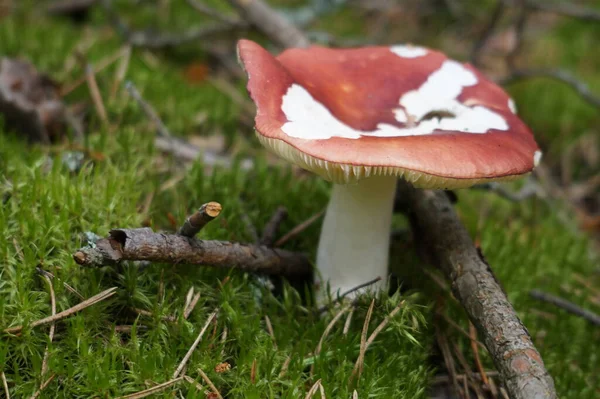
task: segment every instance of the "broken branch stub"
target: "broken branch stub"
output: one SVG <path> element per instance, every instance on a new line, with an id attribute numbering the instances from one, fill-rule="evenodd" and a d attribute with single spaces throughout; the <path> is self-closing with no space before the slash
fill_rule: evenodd
<path id="1" fill-rule="evenodd" d="M 85 247 L 78 250 L 73 256 L 74 260 L 82 266 L 94 266 L 98 267 L 117 264 L 123 261 L 148 261 L 175 264 L 186 264 L 238 269 L 243 271 L 297 278 L 307 278 L 311 272 L 311 265 L 306 255 L 299 253 L 257 245 L 211 240 L 200 240 L 176 234 L 157 233 L 148 228 L 120 229 L 111 230 L 107 238 L 98 240 L 93 247 Z"/>
<path id="2" fill-rule="evenodd" d="M 220 213 L 222 209 L 221 203 L 213 202 L 209 202 L 202 205 L 194 214 L 187 218 L 183 226 L 182 225 L 177 234 L 188 237 L 193 237 L 208 223 L 216 218 Z"/>

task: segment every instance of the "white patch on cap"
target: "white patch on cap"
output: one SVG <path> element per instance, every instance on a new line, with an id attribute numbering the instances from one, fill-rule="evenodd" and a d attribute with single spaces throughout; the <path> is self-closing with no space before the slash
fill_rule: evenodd
<path id="1" fill-rule="evenodd" d="M 538 166 L 540 162 L 542 157 L 542 153 L 540 150 L 536 150 L 533 157 L 534 167 L 536 167 Z"/>
<path id="2" fill-rule="evenodd" d="M 483 106 L 466 106 L 457 100 L 464 87 L 475 85 L 478 79 L 473 73 L 458 62 L 449 60 L 444 62 L 440 69 L 432 73 L 420 88 L 406 93 L 400 98 L 399 103 L 402 107 L 394 110 L 397 121 L 407 124 L 409 120 L 417 122 L 415 126 L 399 127 L 382 123 L 373 131 L 356 130 L 340 121 L 322 104 L 317 101 L 301 85 L 293 84 L 282 98 L 282 109 L 288 121 L 280 129 L 291 137 L 310 140 L 327 139 L 334 137 L 357 139 L 363 136 L 392 137 L 423 135 L 430 134 L 437 130 L 471 133 L 485 133 L 491 129 L 508 130 L 508 125 L 502 116 Z M 430 119 L 422 120 L 428 114 L 441 111 L 451 113 L 455 117 L 434 117 Z"/>
<path id="3" fill-rule="evenodd" d="M 422 47 L 415 46 L 409 45 L 396 45 L 391 47 L 390 46 L 390 51 L 399 56 L 405 58 L 415 58 L 419 57 L 424 56 L 428 53 L 428 50 Z"/>
<path id="4" fill-rule="evenodd" d="M 513 99 L 511 98 L 509 98 L 508 102 L 508 106 L 512 113 L 515 114 L 517 113 L 517 110 L 516 105 Z"/>

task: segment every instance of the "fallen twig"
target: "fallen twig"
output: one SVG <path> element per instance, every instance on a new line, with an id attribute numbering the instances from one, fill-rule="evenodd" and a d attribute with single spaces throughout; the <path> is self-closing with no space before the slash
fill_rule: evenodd
<path id="1" fill-rule="evenodd" d="M 261 237 L 259 241 L 260 245 L 272 246 L 280 226 L 282 222 L 286 219 L 288 214 L 286 208 L 280 205 L 276 210 L 270 219 L 265 226 Z"/>
<path id="2" fill-rule="evenodd" d="M 299 224 L 283 236 L 276 241 L 273 245 L 275 247 L 281 246 L 292 238 L 296 236 L 305 230 L 315 222 L 322 216 L 323 216 L 326 210 L 322 210 Z"/>
<path id="3" fill-rule="evenodd" d="M 50 323 L 63 319 L 86 308 L 102 301 L 110 297 L 116 293 L 117 287 L 112 287 L 64 311 L 58 313 L 52 316 L 34 321 L 28 326 L 31 328 Z M 5 333 L 15 334 L 20 332 L 23 328 L 23 326 L 16 326 L 4 330 Z"/>
<path id="4" fill-rule="evenodd" d="M 197 11 L 218 20 L 227 24 L 238 25 L 244 23 L 238 18 L 224 14 L 213 8 L 205 4 L 199 0 L 186 0 L 188 4 Z"/>
<path id="5" fill-rule="evenodd" d="M 380 275 L 372 280 L 368 281 L 350 289 L 340 295 L 329 303 L 322 306 L 318 309 L 318 313 L 322 313 L 326 311 L 331 307 L 337 303 L 341 302 L 345 297 L 360 290 L 360 289 L 365 288 L 378 282 L 381 280 Z"/>
<path id="6" fill-rule="evenodd" d="M 583 318 L 596 326 L 600 326 L 600 315 L 588 310 L 584 309 L 565 299 L 537 290 L 533 290 L 529 293 L 533 298 L 549 303 L 558 307 L 568 312 Z"/>
<path id="7" fill-rule="evenodd" d="M 62 283 L 65 288 L 66 289 L 78 297 L 82 300 L 85 300 L 85 297 L 82 295 L 74 288 L 67 283 L 56 277 L 52 273 L 45 270 L 38 266 L 37 265 L 36 270 L 40 275 L 46 276 L 52 279 L 56 278 L 56 279 Z"/>
<path id="8" fill-rule="evenodd" d="M 203 38 L 238 29 L 242 29 L 248 27 L 244 20 L 238 23 L 227 23 L 225 24 L 221 22 L 192 28 L 184 32 L 178 33 L 154 33 L 146 31 L 135 31 L 130 28 L 114 10 L 110 0 L 103 0 L 104 7 L 115 30 L 132 46 L 141 47 L 151 49 L 159 49 L 167 47 L 176 47 L 188 43 L 198 41 Z"/>
<path id="9" fill-rule="evenodd" d="M 303 254 L 255 245 L 213 240 L 199 240 L 175 234 L 155 233 L 149 228 L 139 228 L 137 229 L 116 229 L 110 231 L 108 238 L 98 240 L 93 248 L 89 247 L 80 248 L 73 256 L 75 261 L 82 266 L 98 266 L 114 265 L 127 260 L 131 261 L 140 260 L 177 264 L 187 264 L 240 269 L 238 270 L 301 278 L 309 276 L 311 272 L 311 266 L 307 257 Z"/>
<path id="10" fill-rule="evenodd" d="M 85 68 L 86 79 L 92 100 L 96 109 L 98 115 L 103 124 L 108 125 L 108 116 L 104 104 L 96 79 L 94 70 L 91 65 L 87 64 Z"/>
<path id="11" fill-rule="evenodd" d="M 189 304 L 185 307 L 183 315 L 184 319 L 187 319 L 193 310 L 196 306 L 200 298 L 200 294 L 199 292 L 194 295 Z"/>
<path id="12" fill-rule="evenodd" d="M 56 374 L 52 374 L 50 377 L 41 384 L 39 389 L 32 395 L 30 399 L 37 399 L 43 390 L 53 381 L 56 376 Z"/>
<path id="13" fill-rule="evenodd" d="M 185 222 L 178 231 L 178 234 L 187 237 L 193 237 L 208 223 L 216 218 L 220 213 L 223 207 L 219 203 L 211 201 L 201 206 L 194 214 L 187 218 Z"/>
<path id="14" fill-rule="evenodd" d="M 178 377 L 166 382 L 159 384 L 147 389 L 131 394 L 120 397 L 117 399 L 140 399 L 154 394 L 160 392 L 173 385 L 181 381 L 185 377 Z"/>
<path id="15" fill-rule="evenodd" d="M 307 47 L 310 43 L 306 36 L 296 27 L 284 17 L 276 11 L 271 8 L 262 0 L 229 0 L 229 3 L 240 10 L 248 21 L 270 38 L 284 47 Z"/>
<path id="16" fill-rule="evenodd" d="M 541 398 L 556 398 L 553 380 L 546 370 L 544 364 L 529 335 L 488 266 L 481 258 L 467 231 L 458 218 L 447 196 L 442 191 L 419 190 L 400 180 L 397 198 L 402 200 L 412 226 L 416 242 L 422 246 L 422 255 L 427 254 L 432 262 L 440 267 L 450 281 L 454 295 L 460 301 L 474 325 L 478 328 L 497 368 L 501 372 L 509 394 L 512 399 Z"/>
<path id="17" fill-rule="evenodd" d="M 4 371 L 0 371 L 0 376 L 2 380 L 4 390 L 6 398 L 6 399 L 10 399 L 10 393 L 8 388 L 8 384 Z"/>
<path id="18" fill-rule="evenodd" d="M 561 3 L 551 2 L 545 1 L 527 0 L 526 5 L 528 8 L 557 14 L 593 22 L 597 22 L 600 21 L 600 11 L 594 9 L 581 6 L 566 1 Z"/>
<path id="19" fill-rule="evenodd" d="M 521 80 L 535 78 L 549 78 L 563 83 L 567 85 L 577 92 L 585 101 L 594 106 L 600 108 L 600 97 L 595 94 L 589 89 L 588 85 L 576 78 L 568 72 L 563 70 L 543 69 L 517 69 L 512 71 L 507 77 L 503 78 L 500 82 L 501 85 L 508 85 Z"/>
<path id="20" fill-rule="evenodd" d="M 223 398 L 219 391 L 214 384 L 202 369 L 198 368 L 198 372 L 207 385 L 209 386 L 214 394 L 216 394 L 219 399 L 223 399 Z"/>
<path id="21" fill-rule="evenodd" d="M 174 373 L 172 378 L 177 378 L 181 373 L 187 362 L 195 349 L 200 342 L 204 334 L 212 321 L 216 316 L 218 312 L 218 309 L 215 309 L 208 317 L 203 327 L 199 333 L 196 339 L 192 344 L 188 351 L 178 366 Z"/>

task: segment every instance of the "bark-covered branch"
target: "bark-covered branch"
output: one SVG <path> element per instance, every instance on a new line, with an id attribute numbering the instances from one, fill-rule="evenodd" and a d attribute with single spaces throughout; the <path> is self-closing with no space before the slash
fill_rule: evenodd
<path id="1" fill-rule="evenodd" d="M 299 278 L 310 276 L 311 266 L 307 257 L 303 254 L 263 246 L 212 240 L 199 240 L 175 234 L 158 233 L 149 228 L 139 228 L 137 229 L 119 229 L 111 230 L 108 237 L 97 241 L 93 247 L 85 247 L 78 250 L 73 256 L 75 261 L 82 266 L 100 266 L 117 264 L 123 261 L 148 261 L 165 263 L 210 266 L 222 268 L 233 268 L 245 271 Z"/>
<path id="2" fill-rule="evenodd" d="M 466 310 L 469 317 L 481 334 L 485 344 L 503 378 L 510 397 L 514 399 L 556 398 L 553 380 L 546 370 L 542 358 L 535 347 L 527 330 L 520 320 L 487 263 L 483 260 L 468 233 L 455 212 L 447 196 L 442 191 L 420 190 L 399 181 L 398 198 L 409 216 L 415 237 L 423 253 L 428 255 L 429 260 L 440 267 L 451 282 L 453 293 Z"/>

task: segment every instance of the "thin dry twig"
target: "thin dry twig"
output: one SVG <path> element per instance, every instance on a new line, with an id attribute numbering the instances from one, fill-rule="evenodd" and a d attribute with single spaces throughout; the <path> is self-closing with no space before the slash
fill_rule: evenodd
<path id="1" fill-rule="evenodd" d="M 8 388 L 8 384 L 4 371 L 0 371 L 0 377 L 2 380 L 4 390 L 6 398 L 6 399 L 10 399 L 10 393 Z"/>
<path id="2" fill-rule="evenodd" d="M 339 319 L 348 311 L 353 308 L 352 303 L 342 308 L 338 312 L 327 325 L 322 335 L 314 352 L 314 357 L 318 356 L 320 353 L 324 342 L 327 337 Z"/>
<path id="3" fill-rule="evenodd" d="M 273 214 L 271 218 L 264 227 L 262 235 L 259 241 L 260 245 L 272 246 L 278 231 L 281 224 L 287 217 L 288 213 L 286 208 L 280 205 Z"/>
<path id="4" fill-rule="evenodd" d="M 202 205 L 193 215 L 189 216 L 179 230 L 177 234 L 188 237 L 193 237 L 208 223 L 218 217 L 222 210 L 222 206 L 217 202 L 212 201 Z"/>
<path id="5" fill-rule="evenodd" d="M 239 18 L 222 13 L 198 0 L 186 0 L 188 4 L 197 11 L 227 24 L 239 24 L 244 23 Z"/>
<path id="6" fill-rule="evenodd" d="M 98 303 L 112 296 L 116 293 L 117 287 L 112 287 L 66 310 L 45 318 L 34 321 L 28 326 L 31 328 L 50 323 L 52 323 L 65 318 L 82 310 L 88 307 Z M 19 333 L 23 329 L 23 325 L 4 329 L 4 333 L 14 334 Z"/>
<path id="7" fill-rule="evenodd" d="M 126 76 L 130 61 L 132 52 L 132 48 L 130 45 L 126 45 L 123 50 L 121 61 L 118 66 L 116 71 L 110 93 L 110 99 L 114 100 L 117 94 L 118 90 Z"/>
<path id="8" fill-rule="evenodd" d="M 405 302 L 403 299 L 386 317 L 376 328 L 371 334 L 366 342 L 365 347 L 365 352 L 374 341 L 379 333 L 383 331 L 390 321 L 401 309 L 404 306 Z"/>
<path id="9" fill-rule="evenodd" d="M 359 380 L 363 370 L 364 364 L 364 358 L 366 353 L 367 345 L 367 335 L 370 321 L 375 303 L 375 299 L 372 299 L 371 304 L 367 312 L 363 326 L 361 334 L 361 341 L 360 346 L 359 355 L 354 367 L 351 377 L 351 382 L 355 377 Z"/>
<path id="10" fill-rule="evenodd" d="M 470 60 L 473 65 L 479 66 L 481 53 L 487 43 L 492 36 L 504 12 L 505 8 L 505 0 L 498 0 L 490 18 L 489 22 L 485 28 L 483 32 L 479 37 L 474 46 L 471 52 Z"/>
<path id="11" fill-rule="evenodd" d="M 184 379 L 183 375 L 182 377 L 175 378 L 163 383 L 159 384 L 147 389 L 134 393 L 117 398 L 119 399 L 140 399 L 160 392 L 174 385 Z"/>
<path id="12" fill-rule="evenodd" d="M 152 122 L 155 126 L 157 130 L 158 135 L 162 137 L 171 139 L 172 135 L 157 113 L 151 105 L 143 99 L 140 93 L 135 86 L 131 81 L 127 81 L 125 85 L 126 89 L 130 95 L 138 104 L 146 115 Z"/>
<path id="13" fill-rule="evenodd" d="M 199 292 L 194 295 L 192 299 L 184 310 L 183 316 L 186 320 L 196 306 L 200 298 L 201 294 Z"/>
<path id="14" fill-rule="evenodd" d="M 590 8 L 585 7 L 565 1 L 560 3 L 544 1 L 527 0 L 525 5 L 529 8 L 541 11 L 548 12 L 575 18 L 592 22 L 596 22 L 600 21 L 600 11 Z"/>
<path id="15" fill-rule="evenodd" d="M 122 57 L 123 57 L 126 51 L 125 47 L 118 50 L 114 53 L 99 61 L 93 66 L 93 70 L 94 76 L 110 66 Z M 67 95 L 73 91 L 86 82 L 87 78 L 87 70 L 83 76 L 79 78 L 72 83 L 66 86 L 59 91 L 62 98 Z"/>
<path id="16" fill-rule="evenodd" d="M 202 369 L 198 368 L 198 372 L 207 385 L 208 385 L 214 394 L 216 394 L 219 399 L 223 399 L 223 398 L 219 391 L 210 379 Z"/>
<path id="17" fill-rule="evenodd" d="M 475 378 L 467 361 L 464 355 L 456 342 L 453 342 L 453 346 L 454 352 L 458 361 L 466 374 L 461 377 L 456 376 L 458 379 L 462 378 L 464 383 L 463 388 L 464 392 L 468 399 L 470 399 L 469 386 L 470 385 L 475 392 L 478 399 L 484 397 L 482 389 L 476 382 Z M 468 384 L 469 381 L 471 384 Z"/>
<path id="18" fill-rule="evenodd" d="M 600 109 L 600 97 L 591 91 L 588 85 L 578 79 L 568 72 L 563 70 L 545 69 L 517 69 L 512 71 L 509 75 L 500 81 L 500 84 L 506 86 L 521 80 L 536 78 L 548 78 L 565 84 L 571 88 L 583 99 L 590 104 Z"/>
<path id="19" fill-rule="evenodd" d="M 577 316 L 581 317 L 591 323 L 597 326 L 600 326 L 600 315 L 588 310 L 584 309 L 573 303 L 565 299 L 537 290 L 533 290 L 529 293 L 533 298 L 549 303 Z"/>
<path id="20" fill-rule="evenodd" d="M 196 388 L 198 391 L 203 392 L 205 391 L 204 387 L 191 377 L 187 375 L 182 376 L 185 380 L 187 382 Z"/>
<path id="21" fill-rule="evenodd" d="M 305 34 L 279 13 L 271 8 L 262 0 L 229 0 L 229 3 L 240 10 L 244 15 L 245 19 L 270 38 L 284 47 L 308 47 L 310 43 Z"/>
<path id="22" fill-rule="evenodd" d="M 474 325 L 469 321 L 469 333 L 471 346 L 475 360 L 476 366 L 481 376 L 483 383 L 487 386 L 489 386 L 489 381 L 479 355 L 479 352 L 477 344 L 478 340 L 477 339 L 477 331 Z"/>
<path id="23" fill-rule="evenodd" d="M 187 363 L 193 352 L 197 346 L 200 342 L 204 334 L 212 321 L 216 316 L 218 312 L 218 307 L 210 314 L 205 324 L 199 333 L 196 339 L 192 344 L 188 351 L 173 374 L 172 378 L 177 378 L 180 374 Z"/>
<path id="24" fill-rule="evenodd" d="M 50 343 L 52 343 L 54 337 L 55 331 L 55 324 L 53 321 L 50 326 L 49 335 L 49 343 L 45 350 L 42 363 L 41 372 L 42 378 L 46 374 L 48 369 L 49 347 Z M 55 294 L 51 278 L 44 274 L 43 276 L 48 286 L 50 294 L 51 304 L 51 315 L 54 316 L 56 315 L 56 301 Z"/>
<path id="25" fill-rule="evenodd" d="M 56 375 L 57 374 L 52 374 L 50 377 L 41 384 L 39 389 L 31 396 L 31 399 L 37 399 L 44 389 L 55 379 Z"/>
<path id="26" fill-rule="evenodd" d="M 94 70 L 91 65 L 87 64 L 86 67 L 86 79 L 92 100 L 97 113 L 101 120 L 104 125 L 108 125 L 108 117 L 100 91 L 96 79 Z"/>
<path id="27" fill-rule="evenodd" d="M 322 216 L 323 216 L 326 210 L 322 210 L 301 223 L 295 227 L 283 236 L 276 241 L 273 245 L 275 247 L 279 247 L 305 230 L 309 227 L 315 222 Z"/>
<path id="28" fill-rule="evenodd" d="M 347 296 L 371 285 L 376 283 L 381 280 L 380 275 L 372 280 L 368 281 L 350 289 L 345 292 L 341 294 L 331 302 L 320 307 L 317 311 L 320 313 L 327 311 L 331 307 L 340 302 Z"/>
<path id="29" fill-rule="evenodd" d="M 455 366 L 454 360 L 451 353 L 446 335 L 441 331 L 436 324 L 435 333 L 436 339 L 439 348 L 442 354 L 446 368 L 450 377 L 455 394 L 461 397 L 461 390 L 458 381 Z"/>

